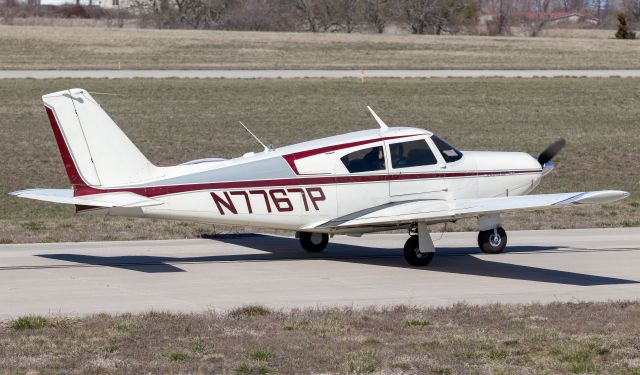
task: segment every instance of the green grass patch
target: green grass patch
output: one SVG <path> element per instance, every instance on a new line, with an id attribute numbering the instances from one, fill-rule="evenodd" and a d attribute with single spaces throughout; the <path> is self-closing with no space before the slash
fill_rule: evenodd
<path id="1" fill-rule="evenodd" d="M 595 358 L 600 355 L 605 355 L 609 353 L 608 349 L 604 350 L 593 342 L 585 343 L 581 342 L 563 346 L 552 347 L 549 351 L 550 354 L 555 357 L 564 364 L 570 372 L 579 374 L 596 372 L 598 368 L 594 361 Z"/>
<path id="2" fill-rule="evenodd" d="M 246 358 L 249 359 L 260 361 L 267 361 L 276 358 L 276 354 L 274 352 L 267 350 L 251 350 L 246 353 Z"/>
<path id="3" fill-rule="evenodd" d="M 238 374 L 247 375 L 266 375 L 272 372 L 270 368 L 266 366 L 262 365 L 258 365 L 246 364 L 244 363 L 234 368 L 234 373 Z"/>
<path id="4" fill-rule="evenodd" d="M 380 363 L 377 357 L 371 352 L 358 352 L 347 355 L 345 359 L 345 368 L 346 372 L 351 373 L 360 374 L 371 373 L 375 372 L 378 368 Z"/>
<path id="5" fill-rule="evenodd" d="M 228 312 L 229 316 L 236 318 L 250 317 L 265 316 L 270 314 L 272 312 L 267 308 L 260 305 L 248 305 L 250 306 L 245 306 L 234 309 Z"/>
<path id="6" fill-rule="evenodd" d="M 438 366 L 431 369 L 432 372 L 437 375 L 449 375 L 453 374 L 453 371 L 451 367 L 442 366 Z"/>
<path id="7" fill-rule="evenodd" d="M 42 329 L 48 326 L 48 319 L 41 316 L 26 316 L 15 319 L 9 322 L 9 328 L 20 331 L 29 330 L 35 330 Z"/>
<path id="8" fill-rule="evenodd" d="M 427 326 L 431 325 L 431 321 L 430 320 L 422 319 L 410 319 L 405 321 L 405 325 L 409 327 L 414 327 L 419 326 L 417 327 L 423 326 Z"/>
<path id="9" fill-rule="evenodd" d="M 509 354 L 509 352 L 503 349 L 493 348 L 488 353 L 488 357 L 493 360 L 497 361 L 501 361 L 507 358 Z"/>
<path id="10" fill-rule="evenodd" d="M 169 352 L 163 353 L 163 357 L 165 357 L 168 361 L 173 362 L 180 362 L 185 361 L 190 358 L 189 357 L 186 353 L 178 351 L 173 351 Z"/>
<path id="11" fill-rule="evenodd" d="M 28 231 L 40 231 L 44 229 L 45 229 L 45 227 L 42 223 L 36 222 L 24 222 L 26 223 L 22 223 L 21 226 L 22 228 Z"/>

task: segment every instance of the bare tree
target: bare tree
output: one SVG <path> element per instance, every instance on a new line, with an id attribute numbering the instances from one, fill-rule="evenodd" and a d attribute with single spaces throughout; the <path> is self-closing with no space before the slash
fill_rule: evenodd
<path id="1" fill-rule="evenodd" d="M 233 0 L 175 0 L 177 15 L 176 15 L 178 24 L 184 26 L 188 26 L 195 29 L 203 28 L 207 29 L 216 28 L 221 22 L 223 16 L 233 4 Z"/>
<path id="2" fill-rule="evenodd" d="M 295 29 L 297 23 L 293 8 L 290 3 L 284 0 L 245 0 L 241 1 L 235 1 L 223 18 L 223 29 L 240 30 L 267 31 L 283 31 Z"/>
<path id="3" fill-rule="evenodd" d="M 365 17 L 368 23 L 374 26 L 375 30 L 379 33 L 383 33 L 388 19 L 391 13 L 391 0 L 367 0 L 365 8 Z"/>
<path id="4" fill-rule="evenodd" d="M 427 27 L 435 23 L 436 4 L 436 0 L 404 0 L 402 4 L 402 10 L 405 16 L 405 19 L 413 34 L 423 34 L 427 31 Z"/>
<path id="5" fill-rule="evenodd" d="M 510 22 L 510 18 L 512 6 L 512 2 L 508 0 L 499 0 L 499 5 L 496 22 L 494 35 L 501 35 L 510 34 L 510 28 L 509 30 Z"/>
<path id="6" fill-rule="evenodd" d="M 354 0 L 332 0 L 334 1 L 328 2 L 328 6 L 335 6 L 337 9 L 337 15 L 340 22 L 344 25 L 344 29 L 347 33 L 351 33 L 353 31 L 359 20 L 360 8 L 360 1 Z"/>
<path id="7" fill-rule="evenodd" d="M 527 4 L 529 4 L 527 8 L 529 12 L 525 12 L 522 16 L 522 24 L 528 31 L 529 36 L 534 37 L 538 35 L 551 19 L 551 15 L 550 8 L 551 0 L 533 0 Z"/>
<path id="8" fill-rule="evenodd" d="M 587 7 L 587 0 L 561 0 L 561 5 L 562 9 L 566 12 L 578 12 Z"/>
<path id="9" fill-rule="evenodd" d="M 402 3 L 406 21 L 414 34 L 419 34 L 430 33 L 438 35 L 446 32 L 452 34 L 457 32 L 463 28 L 467 28 L 472 25 L 475 27 L 479 11 L 479 7 L 475 0 L 404 0 Z"/>
<path id="10" fill-rule="evenodd" d="M 295 0 L 294 5 L 296 9 L 300 12 L 303 18 L 306 22 L 308 26 L 310 31 L 314 32 L 318 32 L 317 19 L 315 9 L 315 0 Z"/>
<path id="11" fill-rule="evenodd" d="M 622 7 L 624 11 L 629 17 L 631 22 L 640 22 L 640 0 L 623 0 Z"/>

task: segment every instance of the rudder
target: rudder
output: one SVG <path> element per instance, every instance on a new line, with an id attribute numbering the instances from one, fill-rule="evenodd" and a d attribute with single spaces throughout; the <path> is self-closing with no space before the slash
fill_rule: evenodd
<path id="1" fill-rule="evenodd" d="M 75 186 L 120 186 L 147 181 L 159 176 L 161 170 L 151 163 L 119 128 L 88 92 L 82 89 L 72 89 L 49 94 L 42 97 L 70 182 Z"/>

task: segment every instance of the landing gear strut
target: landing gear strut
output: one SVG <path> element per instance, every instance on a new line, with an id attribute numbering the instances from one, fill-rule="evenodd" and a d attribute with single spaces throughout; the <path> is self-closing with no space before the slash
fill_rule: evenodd
<path id="1" fill-rule="evenodd" d="M 431 262 L 435 254 L 435 248 L 431 239 L 428 227 L 425 223 L 418 223 L 417 227 L 418 235 L 412 235 L 406 242 L 404 246 L 404 256 L 406 261 L 413 266 L 426 266 Z"/>
<path id="2" fill-rule="evenodd" d="M 505 230 L 501 227 L 496 227 L 498 228 L 480 231 L 478 237 L 478 245 L 482 252 L 490 254 L 497 254 L 502 252 L 506 246 L 507 242 L 507 235 Z"/>
<path id="3" fill-rule="evenodd" d="M 322 233 L 300 232 L 299 235 L 300 244 L 306 251 L 311 252 L 319 252 L 323 251 L 326 247 L 328 243 L 329 238 L 328 234 Z"/>

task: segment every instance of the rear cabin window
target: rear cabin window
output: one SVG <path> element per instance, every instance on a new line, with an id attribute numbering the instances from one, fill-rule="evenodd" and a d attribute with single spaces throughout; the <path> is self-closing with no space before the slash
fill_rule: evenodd
<path id="1" fill-rule="evenodd" d="M 391 163 L 394 169 L 437 164 L 437 160 L 426 141 L 424 140 L 417 140 L 413 141 L 390 144 Z"/>
<path id="2" fill-rule="evenodd" d="M 454 147 L 447 142 L 435 135 L 434 134 L 431 138 L 434 143 L 447 163 L 454 162 L 462 158 L 462 153 Z"/>
<path id="3" fill-rule="evenodd" d="M 364 149 L 350 153 L 340 159 L 350 173 L 368 172 L 372 171 L 385 170 L 385 160 L 382 146 L 375 147 Z"/>

